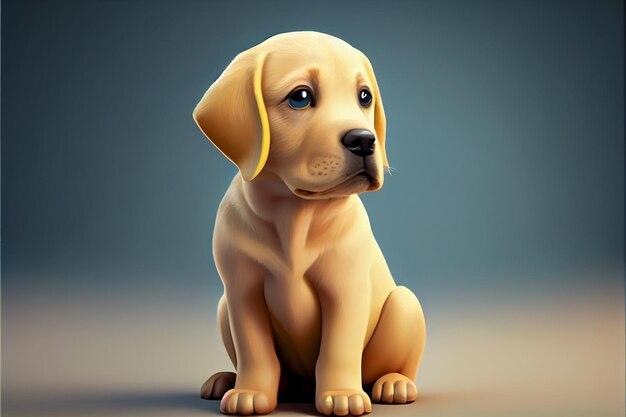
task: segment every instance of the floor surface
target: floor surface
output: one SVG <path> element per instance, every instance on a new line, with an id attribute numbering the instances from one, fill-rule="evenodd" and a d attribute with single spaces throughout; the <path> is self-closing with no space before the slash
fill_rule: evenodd
<path id="1" fill-rule="evenodd" d="M 213 303 L 195 296 L 188 299 L 148 293 L 123 296 L 76 294 L 17 294 L 6 300 L 3 307 L 2 382 L 2 417 L 70 416 L 206 416 L 219 414 L 218 402 L 201 400 L 198 395 L 201 384 L 212 372 L 231 369 L 216 329 Z M 449 416 L 624 416 L 624 287 L 600 288 L 592 286 L 579 286 L 530 295 L 519 294 L 509 299 L 489 294 L 463 296 L 448 300 L 422 299 L 427 318 L 428 335 L 427 346 L 417 381 L 420 397 L 417 402 L 404 406 L 374 405 L 373 415 L 438 417 Z M 312 404 L 280 404 L 275 416 L 317 415 Z"/>

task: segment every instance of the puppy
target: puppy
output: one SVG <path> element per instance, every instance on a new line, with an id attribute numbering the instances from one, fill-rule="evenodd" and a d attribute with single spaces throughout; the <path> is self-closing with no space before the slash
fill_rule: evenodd
<path id="1" fill-rule="evenodd" d="M 238 373 L 216 373 L 201 387 L 202 398 L 221 399 L 220 410 L 228 414 L 264 414 L 276 409 L 279 384 L 285 387 L 285 378 L 315 380 L 315 406 L 321 414 L 358 415 L 371 412 L 371 402 L 401 404 L 412 402 L 417 398 L 415 378 L 425 343 L 425 323 L 420 303 L 410 290 L 396 285 L 370 227 L 369 220 L 358 194 L 378 190 L 383 184 L 384 169 L 388 167 L 385 146 L 386 121 L 379 89 L 370 63 L 364 54 L 338 38 L 315 32 L 295 32 L 276 35 L 237 56 L 204 95 L 192 114 L 203 133 L 239 170 L 219 206 L 213 238 L 213 256 L 225 290 L 218 306 L 218 322 L 224 345 Z M 363 386 L 372 384 L 371 401 Z"/>

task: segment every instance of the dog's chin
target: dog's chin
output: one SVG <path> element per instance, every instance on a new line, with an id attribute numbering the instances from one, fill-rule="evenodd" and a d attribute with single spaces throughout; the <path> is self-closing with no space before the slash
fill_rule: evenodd
<path id="1" fill-rule="evenodd" d="M 372 176 L 369 172 L 363 170 L 356 173 L 337 185 L 321 191 L 312 191 L 299 188 L 292 189 L 292 192 L 297 196 L 306 199 L 325 199 L 346 197 L 352 194 L 359 194 L 378 190 L 382 184 L 378 179 Z"/>

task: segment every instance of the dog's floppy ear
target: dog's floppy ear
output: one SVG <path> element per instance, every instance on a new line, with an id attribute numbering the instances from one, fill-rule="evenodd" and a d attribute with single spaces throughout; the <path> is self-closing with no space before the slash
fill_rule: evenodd
<path id="1" fill-rule="evenodd" d="M 269 123 L 261 88 L 263 68 L 266 54 L 261 54 L 252 49 L 238 55 L 206 92 L 193 112 L 194 119 L 202 131 L 221 152 L 238 167 L 244 179 L 248 181 L 254 179 L 265 165 L 269 152 L 270 140 Z"/>
<path id="2" fill-rule="evenodd" d="M 368 58 L 362 53 L 365 67 L 369 77 L 373 84 L 374 106 L 374 122 L 377 139 L 381 151 L 384 168 L 389 168 L 389 165 L 386 153 L 385 145 L 386 133 L 386 119 L 380 92 L 372 66 Z"/>

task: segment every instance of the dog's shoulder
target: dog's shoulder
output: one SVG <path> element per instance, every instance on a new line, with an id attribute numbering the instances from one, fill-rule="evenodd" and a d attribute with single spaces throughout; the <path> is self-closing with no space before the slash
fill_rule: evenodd
<path id="1" fill-rule="evenodd" d="M 246 254 L 255 259 L 266 250 L 259 250 L 263 247 L 273 246 L 271 244 L 274 233 L 266 222 L 261 221 L 250 205 L 243 188 L 243 180 L 239 172 L 233 179 L 220 204 L 215 221 L 213 240 L 214 247 L 227 252 L 234 251 Z"/>
<path id="2" fill-rule="evenodd" d="M 217 226 L 226 221 L 227 223 L 230 219 L 234 219 L 240 215 L 238 208 L 242 206 L 243 200 L 243 195 L 241 181 L 241 177 L 238 173 L 232 180 L 223 197 L 218 208 L 216 219 L 216 226 Z"/>

